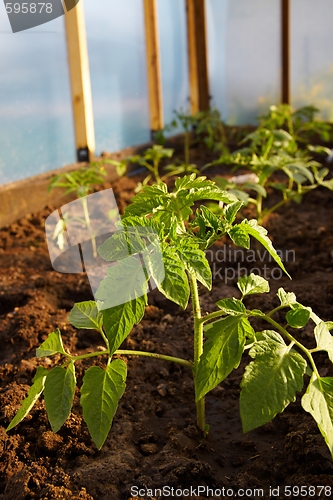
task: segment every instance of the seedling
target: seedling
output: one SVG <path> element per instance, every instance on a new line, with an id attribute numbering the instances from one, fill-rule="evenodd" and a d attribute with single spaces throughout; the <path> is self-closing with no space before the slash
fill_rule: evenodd
<path id="1" fill-rule="evenodd" d="M 301 202 L 303 194 L 320 186 L 324 186 L 333 190 L 333 180 L 324 180 L 330 170 L 326 168 L 321 168 L 320 164 L 312 159 L 308 152 L 299 149 L 297 141 L 286 130 L 278 129 L 259 128 L 242 140 L 240 144 L 249 144 L 229 155 L 224 155 L 215 163 L 226 163 L 233 164 L 235 169 L 242 167 L 250 170 L 257 178 L 257 183 L 247 183 L 235 185 L 235 180 L 216 179 L 221 188 L 229 190 L 240 198 L 245 204 L 250 203 L 255 205 L 256 211 L 256 217 L 260 223 L 264 223 L 265 218 L 283 205 L 291 201 Z M 267 188 L 272 188 L 281 192 L 283 198 L 271 207 L 266 209 L 263 208 L 263 199 L 267 197 Z M 309 150 L 318 153 L 330 153 L 329 149 L 322 146 L 309 146 Z M 284 174 L 287 182 L 277 181 L 275 175 L 280 172 Z M 249 191 L 256 191 L 256 198 L 250 197 Z"/>
<path id="2" fill-rule="evenodd" d="M 121 176 L 125 174 L 128 168 L 128 163 L 133 163 L 145 167 L 150 173 L 143 181 L 138 183 L 136 190 L 137 193 L 152 180 L 158 184 L 167 176 L 161 176 L 160 171 L 160 164 L 163 159 L 170 158 L 172 157 L 174 150 L 170 148 L 164 148 L 161 144 L 157 144 L 145 150 L 140 156 L 140 154 L 128 156 L 124 159 L 120 161 L 114 160 L 107 160 L 107 162 L 115 166 L 117 170 L 118 175 Z"/>
<path id="3" fill-rule="evenodd" d="M 271 130 L 278 129 L 284 129 L 291 135 L 296 142 L 301 143 L 306 143 L 315 136 L 318 136 L 322 141 L 327 142 L 332 141 L 332 125 L 328 123 L 319 120 L 315 120 L 315 116 L 319 111 L 315 106 L 305 106 L 294 111 L 290 105 L 286 104 L 281 104 L 279 105 L 272 105 L 267 115 L 260 117 L 260 127 L 266 128 Z"/>
<path id="4" fill-rule="evenodd" d="M 188 111 L 181 110 L 174 111 L 175 119 L 156 135 L 156 140 L 164 144 L 165 140 L 164 133 L 177 129 L 181 129 L 184 134 L 184 163 L 171 165 L 166 167 L 168 174 L 163 177 L 163 179 L 172 176 L 186 175 L 192 173 L 200 174 L 199 170 L 195 164 L 190 163 L 190 149 L 191 143 L 196 143 L 201 142 L 209 149 L 219 153 L 228 154 L 229 152 L 225 130 L 225 126 L 221 119 L 219 111 L 210 109 L 206 111 L 201 111 L 193 115 Z"/>
<path id="5" fill-rule="evenodd" d="M 142 155 L 136 155 L 128 157 L 127 160 L 133 163 L 136 163 L 147 168 L 151 173 L 151 174 L 146 177 L 140 185 L 140 189 L 141 188 L 148 184 L 151 179 L 158 184 L 162 182 L 162 179 L 159 172 L 161 160 L 167 158 L 171 158 L 173 154 L 174 150 L 169 148 L 165 148 L 160 145 L 154 145 L 146 150 Z"/>
<path id="6" fill-rule="evenodd" d="M 217 109 L 209 109 L 209 110 L 200 112 L 195 115 L 197 122 L 195 129 L 195 133 L 199 141 L 204 143 L 207 148 L 215 153 L 224 154 L 229 154 L 228 141 L 226 131 L 226 126 L 223 122 L 220 114 Z"/>
<path id="7" fill-rule="evenodd" d="M 56 175 L 50 180 L 49 191 L 57 187 L 66 189 L 64 195 L 74 192 L 81 201 L 84 213 L 84 219 L 79 219 L 77 220 L 87 228 L 90 235 L 92 244 L 94 257 L 97 257 L 96 240 L 95 235 L 92 229 L 87 203 L 87 195 L 93 191 L 94 185 L 104 183 L 106 174 L 104 167 L 97 163 L 93 163 L 88 167 L 84 167 L 72 172 Z M 53 239 L 56 239 L 58 245 L 61 250 L 64 248 L 65 240 L 65 223 L 68 222 L 68 214 L 65 212 L 56 227 L 53 235 Z"/>
<path id="8" fill-rule="evenodd" d="M 269 292 L 269 283 L 258 275 L 243 276 L 238 281 L 242 299 L 222 299 L 216 303 L 218 311 L 203 315 L 200 304 L 198 282 L 211 291 L 213 277 L 204 251 L 226 234 L 239 246 L 249 248 L 251 236 L 261 243 L 284 271 L 283 265 L 264 229 L 254 220 L 234 223 L 242 203 L 204 177 L 192 175 L 176 179 L 174 191 L 169 192 L 166 184 L 146 186 L 126 209 L 121 221 L 122 231 L 116 232 L 97 249 L 104 261 L 120 260 L 119 267 L 110 266 L 107 277 L 102 281 L 95 295 L 96 300 L 75 304 L 68 317 L 69 322 L 76 328 L 98 330 L 106 349 L 77 356 L 72 355 L 64 348 L 59 328 L 55 330 L 37 350 L 37 357 L 49 357 L 56 354 L 63 356 L 63 364 L 49 370 L 39 366 L 27 397 L 6 430 L 11 429 L 25 417 L 43 392 L 48 419 L 54 432 L 58 431 L 70 414 L 76 385 L 75 364 L 79 360 L 103 356 L 106 360 L 105 370 L 99 366 L 91 366 L 85 373 L 80 391 L 84 419 L 97 448 L 101 448 L 108 434 L 120 399 L 125 389 L 127 365 L 119 356 L 144 356 L 173 362 L 191 370 L 193 374 L 198 427 L 204 434 L 208 432 L 205 416 L 205 396 L 239 366 L 243 353 L 249 349 L 254 361 L 249 364 L 243 377 L 241 399 L 241 416 L 245 432 L 269 421 L 295 399 L 297 392 L 302 390 L 305 372 L 311 373 L 311 380 L 302 402 L 304 408 L 314 416 L 331 451 L 333 446 L 333 405 L 330 393 L 333 387 L 333 379 L 320 377 L 313 359 L 313 353 L 324 349 L 333 360 L 333 341 L 329 331 L 333 324 L 322 322 L 311 310 L 298 303 L 294 294 L 279 290 L 280 305 L 267 314 L 257 310 L 248 310 L 243 301 L 249 294 Z M 163 295 L 185 309 L 191 299 L 194 326 L 193 359 L 184 359 L 157 353 L 119 349 L 134 325 L 141 321 L 147 301 L 147 280 L 152 278 Z M 310 318 L 316 323 L 315 334 L 317 347 L 308 350 L 286 328 L 302 328 Z M 137 290 L 135 298 L 116 306 L 107 308 L 109 298 L 113 293 L 117 282 L 133 296 L 133 290 Z M 157 264 L 154 248 L 156 237 L 150 239 L 149 232 L 141 233 L 137 227 L 144 227 L 158 234 L 164 265 L 164 273 Z M 207 199 L 225 203 L 222 216 L 216 216 L 203 205 L 196 209 L 197 203 Z M 286 316 L 288 327 L 282 327 L 272 317 L 282 308 L 290 309 Z M 258 333 L 249 322 L 251 318 L 267 322 L 274 330 L 264 330 Z M 137 274 L 143 271 L 136 257 L 145 252 L 146 276 L 145 284 L 141 282 Z M 132 256 L 127 257 L 130 243 Z"/>

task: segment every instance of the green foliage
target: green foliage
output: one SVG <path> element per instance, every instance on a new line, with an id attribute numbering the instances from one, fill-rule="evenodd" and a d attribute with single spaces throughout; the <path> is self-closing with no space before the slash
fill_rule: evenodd
<path id="1" fill-rule="evenodd" d="M 44 401 L 49 421 L 53 432 L 57 432 L 67 419 L 70 414 L 72 407 L 76 383 L 74 363 L 72 361 L 67 368 L 64 368 L 57 366 L 50 370 L 46 378 L 44 392 Z"/>
<path id="2" fill-rule="evenodd" d="M 87 167 L 83 167 L 77 170 L 70 172 L 56 175 L 52 177 L 49 186 L 49 191 L 58 187 L 66 190 L 65 194 L 76 192 L 78 198 L 86 196 L 93 191 L 93 185 L 104 183 L 106 174 L 104 167 L 99 165 L 99 163 L 94 163 Z"/>
<path id="3" fill-rule="evenodd" d="M 268 422 L 284 409 L 302 390 L 308 374 L 311 378 L 302 400 L 303 408 L 312 415 L 333 454 L 333 430 L 332 378 L 321 378 L 312 354 L 322 350 L 333 361 L 333 322 L 323 322 L 311 309 L 299 303 L 294 293 L 279 289 L 277 295 L 280 303 L 273 311 L 265 312 L 245 307 L 248 295 L 269 293 L 269 284 L 263 277 L 253 275 L 240 277 L 238 281 L 241 299 L 223 298 L 216 302 L 216 311 L 203 315 L 201 309 L 198 287 L 198 281 L 210 291 L 213 277 L 204 251 L 226 234 L 238 245 L 249 248 L 252 237 L 264 247 L 283 270 L 284 266 L 267 235 L 267 231 L 254 220 L 237 223 L 237 215 L 243 204 L 232 195 L 221 189 L 213 181 L 192 174 L 176 180 L 172 190 L 163 182 L 150 186 L 145 186 L 126 209 L 118 230 L 98 248 L 100 256 L 111 264 L 96 293 L 97 302 L 89 301 L 75 304 L 68 318 L 73 327 L 84 329 L 94 329 L 100 333 L 106 349 L 74 356 L 65 351 L 59 329 L 53 331 L 37 350 L 37 357 L 52 356 L 62 359 L 62 364 L 49 370 L 39 367 L 27 397 L 7 429 L 11 429 L 27 415 L 43 392 L 48 416 L 52 429 L 57 432 L 70 414 L 76 387 L 75 362 L 103 355 L 106 366 L 90 366 L 85 373 L 80 389 L 83 417 L 97 448 L 101 448 L 108 434 L 120 399 L 125 389 L 127 369 L 125 362 L 117 356 L 136 355 L 156 358 L 177 363 L 192 370 L 194 380 L 198 427 L 204 433 L 208 430 L 205 421 L 205 396 L 226 378 L 240 363 L 247 350 L 252 359 L 245 370 L 241 384 L 240 408 L 243 430 L 247 432 Z M 193 359 L 183 359 L 156 353 L 119 349 L 135 325 L 141 321 L 147 301 L 148 283 L 151 278 L 163 295 L 185 309 L 191 299 L 193 314 Z M 293 335 L 314 322 L 315 349 L 308 349 Z M 206 199 L 221 203 L 219 216 L 202 204 Z M 270 328 L 257 332 L 251 322 L 259 317 Z M 284 327 L 273 319 L 275 312 L 285 310 Z M 115 289 L 121 300 L 119 305 L 112 306 Z M 162 258 L 164 269 L 158 264 Z"/>
<path id="4" fill-rule="evenodd" d="M 233 369 L 238 367 L 242 357 L 247 336 L 251 336 L 255 333 L 244 314 L 240 315 L 230 315 L 213 323 L 210 328 L 206 330 L 205 334 L 207 338 L 199 364 L 195 380 L 196 388 L 196 400 L 198 401 L 213 389 L 229 375 Z"/>
<path id="5" fill-rule="evenodd" d="M 229 154 L 228 141 L 226 131 L 227 127 L 223 122 L 220 114 L 217 109 L 209 109 L 206 111 L 201 111 L 192 115 L 189 110 L 180 109 L 174 111 L 175 118 L 160 131 L 156 134 L 155 139 L 159 144 L 164 144 L 166 140 L 165 134 L 174 131 L 181 131 L 184 135 L 184 161 L 179 163 L 175 163 L 165 167 L 167 174 L 162 178 L 164 179 L 170 176 L 187 175 L 192 173 L 199 174 L 200 172 L 196 165 L 190 162 L 190 146 L 199 143 L 204 145 L 215 153 L 225 154 Z"/>
<path id="6" fill-rule="evenodd" d="M 134 325 L 139 323 L 143 317 L 146 303 L 146 298 L 144 295 L 143 297 L 139 297 L 123 304 L 102 311 L 105 332 L 108 342 L 109 352 L 111 355 L 115 352 L 130 333 Z"/>
<path id="7" fill-rule="evenodd" d="M 268 215 L 272 213 L 284 204 L 291 201 L 300 202 L 303 195 L 319 186 L 324 186 L 333 191 L 333 179 L 325 179 L 329 173 L 329 169 L 321 167 L 320 163 L 314 160 L 310 153 L 331 155 L 330 149 L 322 146 L 309 144 L 305 150 L 303 146 L 305 139 L 318 137 L 322 140 L 328 140 L 332 135 L 332 125 L 313 120 L 315 108 L 307 107 L 293 112 L 288 104 L 280 106 L 271 106 L 269 114 L 261 119 L 259 127 L 244 138 L 240 143 L 242 147 L 230 154 L 225 152 L 214 164 L 223 163 L 233 165 L 235 169 L 239 168 L 248 169 L 248 174 L 244 174 L 227 179 L 215 179 L 221 188 L 227 190 L 243 201 L 245 205 L 250 204 L 255 205 L 257 218 L 261 224 Z M 281 200 L 269 208 L 263 209 L 263 200 L 271 189 L 278 191 L 281 195 Z M 282 178 L 278 180 L 277 175 Z"/>
<path id="8" fill-rule="evenodd" d="M 121 359 L 116 359 L 107 365 L 105 369 L 95 366 L 91 367 L 87 370 L 83 379 L 83 384 L 81 390 L 81 397 L 80 401 L 82 406 L 84 419 L 88 426 L 89 431 L 98 449 L 102 447 L 111 427 L 113 418 L 116 412 L 119 401 L 125 390 L 126 384 L 127 368 L 125 363 Z"/>
<path id="9" fill-rule="evenodd" d="M 293 136 L 296 141 L 301 142 L 306 142 L 310 139 L 317 135 L 322 141 L 327 142 L 332 141 L 332 125 L 315 119 L 315 116 L 319 111 L 315 106 L 305 106 L 294 111 L 290 105 L 286 104 L 281 104 L 279 105 L 272 105 L 267 115 L 260 117 L 260 126 L 264 127 L 271 130 L 276 129 L 285 129 Z"/>
<path id="10" fill-rule="evenodd" d="M 248 354 L 255 360 L 247 366 L 241 385 L 240 410 L 244 433 L 249 431 L 272 420 L 277 414 L 283 411 L 288 404 L 296 399 L 296 393 L 301 391 L 303 387 L 303 378 L 307 364 L 303 357 L 285 344 L 284 340 L 276 331 L 263 331 L 262 336 L 263 340 L 256 342 Z"/>
<path id="11" fill-rule="evenodd" d="M 138 186 L 137 191 L 138 191 L 147 184 L 152 179 L 155 183 L 159 184 L 162 180 L 159 172 L 160 164 L 163 159 L 170 158 L 172 157 L 174 150 L 169 148 L 165 148 L 160 145 L 154 145 L 151 147 L 144 151 L 142 155 L 136 155 L 127 157 L 127 161 L 138 164 L 147 168 L 151 173 Z"/>
<path id="12" fill-rule="evenodd" d="M 88 209 L 86 196 L 93 191 L 94 185 L 104 183 L 106 174 L 104 167 L 100 165 L 100 161 L 92 164 L 88 167 L 83 167 L 75 171 L 69 173 L 59 174 L 53 177 L 52 178 L 49 185 L 49 191 L 57 187 L 65 189 L 65 195 L 74 192 L 81 201 L 84 215 L 84 219 L 80 220 L 87 229 L 91 237 L 93 252 L 95 258 L 97 256 L 96 247 L 96 236 L 92 228 Z M 57 240 L 58 247 L 62 250 L 64 247 L 66 225 L 71 219 L 66 211 L 56 225 L 52 239 Z M 112 163 L 112 160 L 105 160 L 104 163 Z"/>
<path id="13" fill-rule="evenodd" d="M 46 377 L 49 371 L 40 366 L 39 366 L 35 375 L 32 381 L 33 383 L 29 390 L 27 397 L 22 401 L 21 407 L 9 424 L 6 431 L 10 430 L 20 423 L 29 413 L 40 396 L 44 390 Z"/>
<path id="14" fill-rule="evenodd" d="M 322 378 L 315 373 L 313 373 L 310 383 L 305 394 L 302 399 L 302 405 L 305 411 L 309 412 L 315 420 L 333 457 L 333 378 L 329 377 Z"/>

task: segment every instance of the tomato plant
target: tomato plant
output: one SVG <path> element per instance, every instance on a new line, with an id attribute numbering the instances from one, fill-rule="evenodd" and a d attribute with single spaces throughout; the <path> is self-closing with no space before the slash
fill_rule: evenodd
<path id="1" fill-rule="evenodd" d="M 240 409 L 244 432 L 248 431 L 266 423 L 289 404 L 303 388 L 306 374 L 311 377 L 301 403 L 303 408 L 313 416 L 332 454 L 333 451 L 333 378 L 321 376 L 313 358 L 316 352 L 325 351 L 333 362 L 333 339 L 330 333 L 333 323 L 321 321 L 311 309 L 297 302 L 295 295 L 280 288 L 277 294 L 281 304 L 270 312 L 246 308 L 246 296 L 269 292 L 269 284 L 264 278 L 252 274 L 239 277 L 238 284 L 242 299 L 222 298 L 216 303 L 217 311 L 206 314 L 201 310 L 199 283 L 211 291 L 212 275 L 205 252 L 214 242 L 227 234 L 236 245 L 249 248 L 251 236 L 259 241 L 284 271 L 284 266 L 267 235 L 267 231 L 254 220 L 234 223 L 242 203 L 207 179 L 193 174 L 176 180 L 174 189 L 170 192 L 166 184 L 145 186 L 126 209 L 119 225 L 121 230 L 114 232 L 98 249 L 99 255 L 107 262 L 119 261 L 119 266 L 110 265 L 95 294 L 96 301 L 76 303 L 67 318 L 75 328 L 98 330 L 105 345 L 105 349 L 75 356 L 65 349 L 59 328 L 53 331 L 37 350 L 37 357 L 48 357 L 57 354 L 62 356 L 62 364 L 49 370 L 42 366 L 38 368 L 28 395 L 6 430 L 10 430 L 26 416 L 42 393 L 49 421 L 54 432 L 58 431 L 70 414 L 76 386 L 75 365 L 76 361 L 102 356 L 105 360 L 105 366 L 92 366 L 86 370 L 80 390 L 80 399 L 84 419 L 97 448 L 101 448 L 109 432 L 119 401 L 125 391 L 127 366 L 123 358 L 129 355 L 157 358 L 179 364 L 193 372 L 197 425 L 204 435 L 210 430 L 205 417 L 205 396 L 240 365 L 243 354 L 248 351 L 252 359 L 245 370 L 241 386 Z M 136 324 L 142 320 L 147 302 L 148 282 L 152 278 L 161 293 L 184 309 L 191 301 L 193 321 L 193 358 L 178 358 L 160 353 L 120 349 L 121 345 Z M 311 320 L 314 324 L 315 347 L 308 348 L 297 339 L 296 330 L 304 327 Z M 222 215 L 215 215 L 198 201 L 213 200 L 224 204 Z M 128 300 L 110 308 L 109 303 L 111 295 L 119 292 L 120 286 L 122 294 L 128 292 Z M 281 310 L 287 310 L 283 327 L 274 317 Z M 163 261 L 162 270 L 156 257 L 156 234 Z M 259 320 L 261 324 L 265 322 L 270 329 L 257 329 L 252 325 Z M 143 274 L 142 255 L 145 265 Z"/>

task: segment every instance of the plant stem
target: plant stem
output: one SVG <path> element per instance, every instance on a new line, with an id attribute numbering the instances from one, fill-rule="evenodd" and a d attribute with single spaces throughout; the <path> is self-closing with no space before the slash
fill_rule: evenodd
<path id="1" fill-rule="evenodd" d="M 148 352 L 144 351 L 124 350 L 117 350 L 112 354 L 117 355 L 131 355 L 148 357 L 160 359 L 180 364 L 181 365 L 192 368 L 193 366 L 192 361 L 187 360 L 171 356 Z M 109 355 L 109 350 L 103 350 L 101 351 L 97 351 L 90 353 L 77 356 L 72 356 L 68 355 L 71 361 L 75 362 L 80 360 L 89 358 L 101 355 Z"/>
<path id="2" fill-rule="evenodd" d="M 271 317 L 274 314 L 280 310 L 284 308 L 288 307 L 288 305 L 282 305 L 278 306 L 275 308 L 269 313 L 267 313 L 267 316 Z"/>
<path id="3" fill-rule="evenodd" d="M 313 370 L 318 378 L 320 378 L 320 376 L 317 369 L 310 351 L 293 337 L 286 329 L 281 326 L 269 316 L 264 314 L 263 314 L 259 316 L 268 322 L 283 334 L 286 338 L 292 342 L 301 350 L 302 350 L 309 359 Z"/>
<path id="4" fill-rule="evenodd" d="M 200 358 L 203 351 L 203 324 L 201 320 L 201 311 L 198 290 L 197 282 L 195 276 L 189 272 L 189 277 L 191 292 L 192 303 L 194 322 L 194 379 L 196 379 L 197 374 L 197 370 Z M 203 397 L 196 404 L 197 418 L 197 422 L 198 428 L 205 433 L 205 398 Z"/>
<path id="5" fill-rule="evenodd" d="M 187 167 L 190 163 L 189 152 L 189 146 L 190 146 L 189 142 L 189 138 L 190 134 L 189 130 L 185 130 L 184 139 L 184 144 L 185 160 L 185 164 Z"/>
<path id="6" fill-rule="evenodd" d="M 155 358 L 164 360 L 177 363 L 181 365 L 193 368 L 193 364 L 192 361 L 189 361 L 184 359 L 171 356 L 148 352 L 143 351 L 125 350 L 118 350 L 113 353 L 119 355 L 128 355 L 141 356 Z"/>
<path id="7" fill-rule="evenodd" d="M 102 327 L 99 331 L 108 349 L 109 349 L 109 342 L 107 337 L 103 330 L 103 329 Z"/>
<path id="8" fill-rule="evenodd" d="M 82 197 L 81 200 L 84 212 L 84 214 L 88 230 L 91 238 L 93 251 L 93 255 L 96 259 L 97 256 L 97 252 L 96 243 L 95 237 L 92 230 L 91 225 L 89 214 L 86 197 Z"/>
<path id="9" fill-rule="evenodd" d="M 261 194 L 259 192 L 257 199 L 257 218 L 259 221 L 262 217 L 262 204 L 263 198 Z"/>
<path id="10" fill-rule="evenodd" d="M 159 173 L 159 160 L 154 160 L 154 174 L 156 183 L 159 184 L 161 183 L 161 179 Z"/>
<path id="11" fill-rule="evenodd" d="M 210 313 L 203 317 L 201 317 L 199 321 L 201 324 L 206 323 L 206 322 L 219 317 L 225 315 L 225 314 L 226 313 L 221 310 L 220 310 L 212 313 Z"/>

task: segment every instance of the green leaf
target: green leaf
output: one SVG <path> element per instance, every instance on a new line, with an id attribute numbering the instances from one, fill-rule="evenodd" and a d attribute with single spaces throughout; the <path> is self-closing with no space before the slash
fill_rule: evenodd
<path id="1" fill-rule="evenodd" d="M 241 227 L 243 231 L 245 231 L 248 235 L 252 236 L 258 240 L 264 247 L 274 259 L 284 272 L 290 277 L 285 268 L 279 256 L 275 250 L 270 239 L 268 238 L 266 229 L 259 225 L 255 219 L 249 221 L 245 219 L 238 227 Z"/>
<path id="2" fill-rule="evenodd" d="M 119 230 L 117 231 L 101 245 L 98 248 L 99 255 L 106 261 L 113 261 L 126 258 L 130 255 L 142 252 L 145 248 L 145 243 L 142 238 L 138 228 L 131 227 L 124 230 Z"/>
<path id="3" fill-rule="evenodd" d="M 36 358 L 42 357 L 46 357 L 51 356 L 58 353 L 62 354 L 66 354 L 63 346 L 60 329 L 56 329 L 56 330 L 52 332 L 36 351 Z"/>
<path id="4" fill-rule="evenodd" d="M 68 316 L 68 321 L 75 327 L 79 329 L 95 329 L 100 331 L 102 327 L 103 319 L 101 312 L 98 310 L 97 305 L 95 301 L 83 301 L 85 302 L 76 303 L 70 312 Z"/>
<path id="5" fill-rule="evenodd" d="M 248 182 L 242 187 L 244 188 L 252 190 L 256 192 L 265 198 L 267 197 L 267 192 L 265 188 L 261 185 L 260 184 L 248 183 Z"/>
<path id="6" fill-rule="evenodd" d="M 73 362 L 68 365 L 67 369 L 58 366 L 52 369 L 48 374 L 45 382 L 44 397 L 45 405 L 49 421 L 53 432 L 57 432 L 67 419 L 70 414 L 73 402 L 76 384 L 74 363 Z"/>
<path id="7" fill-rule="evenodd" d="M 328 377 L 326 378 L 317 377 L 315 373 L 313 373 L 308 388 L 301 401 L 303 409 L 310 413 L 315 420 L 318 426 L 320 431 L 323 436 L 333 458 L 333 378 Z"/>
<path id="8" fill-rule="evenodd" d="M 184 309 L 187 307 L 190 293 L 188 279 L 185 270 L 185 265 L 179 257 L 175 248 L 166 246 L 163 250 L 163 258 L 165 269 L 165 275 L 164 280 L 160 283 L 157 282 L 157 287 L 161 293 L 163 293 L 166 297 L 179 305 Z"/>
<path id="9" fill-rule="evenodd" d="M 235 298 L 226 298 L 217 302 L 216 304 L 224 313 L 225 314 L 234 316 L 243 315 L 246 313 L 246 309 L 242 301 Z"/>
<path id="10" fill-rule="evenodd" d="M 126 207 L 124 213 L 124 217 L 133 216 L 139 216 L 151 214 L 154 210 L 161 206 L 165 205 L 168 199 L 168 192 L 167 187 L 165 183 L 160 183 L 159 185 L 145 186 L 142 191 L 137 194 L 132 200 L 131 204 Z"/>
<path id="11" fill-rule="evenodd" d="M 122 259 L 115 265 L 109 267 L 107 271 L 107 277 L 102 280 L 95 294 L 95 298 L 99 300 L 104 301 L 103 305 L 103 309 L 107 309 L 127 302 L 141 296 L 146 295 L 148 288 L 147 282 L 146 269 L 142 266 L 140 261 L 134 257 L 127 257 L 126 259 Z"/>
<path id="12" fill-rule="evenodd" d="M 288 165 L 288 168 L 284 168 L 281 170 L 284 170 L 288 176 L 292 178 L 293 174 L 297 174 L 298 173 L 302 175 L 307 178 L 312 185 L 314 182 L 314 178 L 312 173 L 309 168 L 304 165 L 298 164 L 296 165 Z M 288 171 L 288 169 L 291 173 L 291 176 Z"/>
<path id="13" fill-rule="evenodd" d="M 223 191 L 215 185 L 209 187 L 205 187 L 199 188 L 193 191 L 191 190 L 187 198 L 187 204 L 192 206 L 195 201 L 206 200 L 210 200 L 221 201 L 225 203 L 231 203 L 238 200 L 234 195 L 227 191 Z"/>
<path id="14" fill-rule="evenodd" d="M 305 308 L 305 307 L 298 304 L 295 304 L 293 309 L 290 310 L 286 315 L 286 319 L 289 325 L 293 328 L 301 328 L 305 326 L 309 320 L 310 318 L 311 311 L 309 308 Z"/>
<path id="15" fill-rule="evenodd" d="M 146 302 L 146 296 L 137 298 L 125 303 L 102 311 L 105 332 L 109 342 L 110 356 L 114 353 L 122 343 L 131 331 L 134 325 L 140 322 L 144 314 Z"/>
<path id="16" fill-rule="evenodd" d="M 240 412 L 244 433 L 254 429 L 272 420 L 276 414 L 282 412 L 288 404 L 296 399 L 296 392 L 302 390 L 303 384 L 303 376 L 306 370 L 307 363 L 302 356 L 288 347 L 284 342 L 281 336 L 275 332 L 266 331 L 261 333 L 266 337 L 263 341 L 256 342 L 254 346 L 250 351 L 250 356 L 257 358 L 247 366 L 241 383 Z"/>
<path id="17" fill-rule="evenodd" d="M 206 332 L 207 339 L 204 345 L 203 354 L 201 355 L 195 379 L 196 397 L 196 402 L 204 396 L 226 378 L 234 368 L 237 368 L 240 362 L 244 348 L 246 336 L 250 336 L 255 333 L 247 319 L 241 316 L 229 316 L 214 323 Z"/>
<path id="18" fill-rule="evenodd" d="M 200 250 L 197 243 L 190 241 L 186 240 L 181 242 L 181 244 L 178 248 L 178 254 L 180 258 L 184 264 L 187 270 L 195 276 L 197 280 L 205 286 L 210 291 L 212 287 L 212 275 L 210 267 L 204 251 Z"/>
<path id="19" fill-rule="evenodd" d="M 282 306 L 290 306 L 296 303 L 296 295 L 292 292 L 286 292 L 283 288 L 279 288 L 277 294 L 277 295 L 280 300 Z"/>
<path id="20" fill-rule="evenodd" d="M 260 276 L 253 273 L 252 272 L 249 276 L 245 275 L 238 279 L 237 285 L 243 296 L 243 297 L 247 295 L 261 293 L 265 293 L 269 292 L 269 284 L 267 280 Z"/>
<path id="21" fill-rule="evenodd" d="M 327 352 L 330 360 L 333 364 L 333 338 L 325 322 L 320 322 L 314 329 L 314 333 L 318 350 L 322 350 Z"/>
<path id="22" fill-rule="evenodd" d="M 249 249 L 250 247 L 250 239 L 248 233 L 242 226 L 243 225 L 234 225 L 229 231 L 228 229 L 228 233 L 235 245 Z"/>
<path id="23" fill-rule="evenodd" d="M 238 212 L 240 209 L 244 204 L 242 201 L 236 201 L 236 202 L 229 204 L 225 209 L 225 217 L 227 221 L 231 224 L 233 223 L 236 217 Z"/>
<path id="24" fill-rule="evenodd" d="M 91 436 L 98 449 L 102 447 L 111 427 L 113 418 L 117 409 L 119 400 L 123 395 L 126 385 L 127 368 L 125 363 L 121 359 L 116 359 L 106 366 L 105 370 L 97 366 L 90 367 L 86 372 L 83 378 L 83 384 L 81 388 L 81 397 L 80 401 L 83 409 L 83 416 L 89 430 Z"/>
<path id="25" fill-rule="evenodd" d="M 42 393 L 44 389 L 45 382 L 48 370 L 40 366 L 39 366 L 35 375 L 32 381 L 34 383 L 30 388 L 27 396 L 22 402 L 21 407 L 11 421 L 6 430 L 9 431 L 22 421 L 28 414 Z"/>
<path id="26" fill-rule="evenodd" d="M 215 184 L 214 182 L 207 179 L 206 176 L 201 176 L 197 177 L 196 174 L 192 173 L 194 174 L 184 176 L 182 177 L 178 177 L 175 182 L 175 186 L 177 191 L 180 191 L 184 189 L 191 189 L 214 186 Z"/>
<path id="27" fill-rule="evenodd" d="M 218 229 L 219 225 L 220 217 L 217 216 L 206 207 L 203 205 L 200 206 L 201 215 L 206 227 L 208 227 L 213 228 L 216 232 Z"/>

